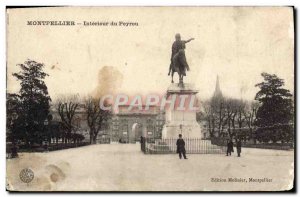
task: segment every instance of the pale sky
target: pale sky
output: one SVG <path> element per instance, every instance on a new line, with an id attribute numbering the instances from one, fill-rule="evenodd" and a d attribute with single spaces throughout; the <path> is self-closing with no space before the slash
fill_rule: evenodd
<path id="1" fill-rule="evenodd" d="M 112 67 L 113 72 L 118 72 L 117 76 L 121 78 L 118 82 L 118 89 L 114 86 L 114 90 L 129 94 L 144 94 L 153 93 L 164 94 L 172 79 L 167 75 L 170 62 L 171 48 L 176 33 L 180 33 L 183 40 L 194 36 L 195 40 L 187 44 L 186 49 L 187 60 L 191 69 L 184 81 L 188 83 L 194 83 L 198 90 L 200 98 L 208 98 L 212 96 L 215 86 L 217 74 L 219 75 L 221 89 L 224 95 L 237 98 L 253 99 L 258 89 L 253 86 L 262 81 L 261 72 L 266 72 L 277 75 L 285 80 L 287 88 L 293 92 L 294 76 L 294 32 L 292 8 L 284 7 L 178 7 L 128 7 L 82 8 L 70 7 L 68 8 L 42 8 L 9 10 L 7 37 L 8 42 L 7 59 L 8 92 L 19 91 L 18 82 L 10 75 L 18 70 L 16 64 L 25 62 L 28 58 L 46 64 L 45 71 L 50 75 L 46 80 L 50 96 L 54 99 L 57 95 L 78 93 L 84 95 L 94 92 L 103 85 L 97 82 L 103 82 L 107 84 L 114 83 L 109 77 L 98 79 L 99 71 L 105 66 Z M 28 20 L 69 20 L 81 23 L 88 21 L 110 22 L 112 21 L 137 22 L 140 26 L 130 27 L 107 27 L 78 25 L 74 26 L 26 26 Z M 179 81 L 176 73 L 175 81 Z"/>

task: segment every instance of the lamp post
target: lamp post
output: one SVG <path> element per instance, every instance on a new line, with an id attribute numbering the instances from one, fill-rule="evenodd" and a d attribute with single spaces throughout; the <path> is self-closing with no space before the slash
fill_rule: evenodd
<path id="1" fill-rule="evenodd" d="M 46 128 L 46 133 L 47 131 L 46 135 L 45 148 L 46 151 L 50 151 L 48 149 L 48 123 L 49 123 L 47 119 L 45 119 L 44 124 L 44 128 Z"/>

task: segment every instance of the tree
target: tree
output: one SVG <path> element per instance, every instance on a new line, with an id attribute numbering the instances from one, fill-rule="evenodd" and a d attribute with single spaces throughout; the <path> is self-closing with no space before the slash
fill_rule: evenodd
<path id="1" fill-rule="evenodd" d="M 249 135 L 247 131 L 243 127 L 245 126 L 246 118 L 245 114 L 246 110 L 246 106 L 247 106 L 245 101 L 241 100 L 236 100 L 236 109 L 235 107 L 236 113 L 236 120 L 238 128 L 236 132 L 235 127 L 235 126 L 234 127 L 234 131 L 236 139 L 246 140 Z M 235 125 L 235 124 L 234 123 L 232 124 Z"/>
<path id="2" fill-rule="evenodd" d="M 289 90 L 283 88 L 284 84 L 284 80 L 279 78 L 275 74 L 261 73 L 262 77 L 265 78 L 263 82 L 256 84 L 256 87 L 259 87 L 260 89 L 256 95 L 255 99 L 262 105 L 258 108 L 257 112 L 255 124 L 258 128 L 256 134 L 258 140 L 266 142 L 270 141 L 275 142 L 282 139 L 287 133 L 290 133 L 288 129 L 281 129 L 282 125 L 288 125 L 293 123 L 293 112 L 292 95 Z"/>
<path id="3" fill-rule="evenodd" d="M 211 111 L 213 119 L 213 123 L 212 125 L 216 126 L 217 137 L 221 137 L 221 133 L 223 132 L 223 127 L 225 123 L 226 114 L 225 107 L 225 99 L 222 95 L 222 97 L 212 97 L 211 101 L 210 102 L 210 106 L 212 111 Z M 214 128 L 213 130 L 215 130 Z"/>
<path id="4" fill-rule="evenodd" d="M 7 110 L 6 124 L 7 128 L 7 141 L 14 143 L 16 143 L 17 137 L 21 138 L 20 137 L 20 133 L 17 132 L 20 131 L 16 128 L 17 124 L 18 115 L 21 113 L 20 106 L 21 103 L 18 95 L 14 94 L 7 94 L 6 110 Z"/>
<path id="5" fill-rule="evenodd" d="M 7 150 L 9 150 L 11 154 L 11 158 L 18 157 L 17 148 L 17 141 L 23 138 L 22 135 L 22 128 L 24 128 L 24 125 L 22 119 L 18 117 L 21 111 L 20 108 L 21 101 L 20 103 L 19 96 L 15 94 L 7 94 L 7 105 L 6 110 L 7 108 L 6 126 L 7 128 L 6 133 L 7 141 L 12 143 L 10 148 L 9 142 L 6 146 L 7 146 Z"/>
<path id="6" fill-rule="evenodd" d="M 223 122 L 223 127 L 227 127 L 227 133 L 228 135 L 231 139 L 235 137 L 237 140 L 237 138 L 241 138 L 245 139 L 245 131 L 243 128 L 245 120 L 244 113 L 246 109 L 246 103 L 242 100 L 231 98 L 226 98 L 228 99 L 224 99 L 225 111 L 225 119 Z"/>
<path id="7" fill-rule="evenodd" d="M 90 142 L 91 144 L 95 144 L 96 142 L 97 136 L 100 130 L 103 129 L 104 122 L 107 121 L 110 115 L 110 111 L 101 109 L 99 103 L 100 99 L 97 99 L 90 97 L 88 98 L 87 98 L 85 103 L 87 118 L 87 122 L 90 129 L 89 133 L 90 135 Z"/>
<path id="8" fill-rule="evenodd" d="M 73 128 L 73 122 L 76 111 L 79 105 L 79 102 L 76 95 L 70 95 L 72 96 L 62 97 L 58 100 L 58 101 L 57 107 L 58 113 L 61 119 L 62 125 L 62 129 L 65 130 L 63 137 L 63 141 L 66 143 L 70 141 L 72 136 L 71 136 Z"/>
<path id="9" fill-rule="evenodd" d="M 255 102 L 252 102 L 247 105 L 246 106 L 246 110 L 243 112 L 244 114 L 246 124 L 248 127 L 249 131 L 248 138 L 254 140 L 254 143 L 256 143 L 256 138 L 257 137 L 253 136 L 253 128 L 256 117 L 258 106 L 259 108 L 259 103 L 257 101 L 253 101 Z"/>
<path id="10" fill-rule="evenodd" d="M 239 138 L 243 140 L 248 140 L 253 138 L 252 131 L 253 127 L 253 123 L 256 117 L 256 113 L 258 106 L 258 102 L 250 102 L 232 98 L 228 98 L 224 97 L 220 98 L 213 97 L 212 99 L 208 100 L 202 102 L 202 110 L 197 113 L 197 121 L 204 120 L 207 124 L 209 133 L 211 138 L 218 137 L 222 137 Z"/>
<path id="11" fill-rule="evenodd" d="M 49 111 L 49 102 L 52 100 L 48 94 L 48 90 L 46 85 L 44 81 L 45 77 L 49 75 L 42 71 L 45 64 L 31 60 L 27 60 L 22 64 L 18 64 L 21 70 L 21 71 L 17 73 L 13 73 L 13 76 L 17 78 L 20 82 L 21 87 L 18 94 L 13 95 L 15 101 L 18 101 L 18 117 L 14 120 L 19 124 L 15 126 L 15 131 L 19 131 L 15 137 L 23 138 L 27 144 L 40 143 L 44 140 L 44 122 L 48 115 Z"/>
<path id="12" fill-rule="evenodd" d="M 209 132 L 210 137 L 215 137 L 215 131 L 216 127 L 215 122 L 215 113 L 213 113 L 213 111 L 210 100 L 207 100 L 202 102 L 202 107 L 203 111 L 201 111 L 196 114 L 197 120 L 198 121 L 205 120 L 208 124 L 208 128 L 207 128 Z"/>
<path id="13" fill-rule="evenodd" d="M 227 125 L 228 128 L 227 129 L 228 134 L 231 139 L 234 137 L 235 133 L 235 123 L 237 112 L 237 104 L 235 99 L 226 99 L 224 105 L 225 103 L 225 114 L 226 118 L 224 122 L 223 126 Z M 230 128 L 233 127 L 233 129 Z"/>

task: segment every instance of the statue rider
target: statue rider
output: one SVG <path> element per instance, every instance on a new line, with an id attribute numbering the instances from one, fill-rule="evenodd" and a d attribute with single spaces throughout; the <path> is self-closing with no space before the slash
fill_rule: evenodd
<path id="1" fill-rule="evenodd" d="M 195 39 L 193 38 L 191 38 L 185 41 L 186 40 L 181 40 L 181 37 L 179 33 L 178 32 L 175 36 L 175 40 L 172 46 L 171 63 L 169 68 L 169 72 L 168 75 L 170 75 L 172 69 L 173 63 L 173 58 L 180 50 L 184 50 L 185 48 L 185 44 Z M 187 63 L 186 66 L 185 64 L 187 70 L 189 70 L 189 67 Z M 184 59 L 186 59 L 185 56 L 184 54 Z"/>

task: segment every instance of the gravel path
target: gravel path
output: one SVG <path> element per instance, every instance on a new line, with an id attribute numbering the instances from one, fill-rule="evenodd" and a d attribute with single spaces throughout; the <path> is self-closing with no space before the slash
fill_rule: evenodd
<path id="1" fill-rule="evenodd" d="M 245 190 L 256 191 L 267 190 L 267 191 L 291 189 L 293 179 L 294 151 L 285 151 L 243 148 L 242 152 L 242 157 L 237 157 L 235 152 L 230 158 L 223 155 L 218 155 L 192 154 L 188 155 L 188 160 L 179 160 L 178 156 L 174 154 L 164 155 L 144 155 L 140 150 L 140 144 L 101 144 L 46 153 L 21 153 L 19 158 L 7 160 L 7 181 L 9 190 L 22 190 L 79 191 L 179 191 L 238 191 Z M 34 171 L 35 177 L 31 183 L 27 184 L 20 181 L 19 176 L 19 172 L 24 168 L 30 168 Z"/>

